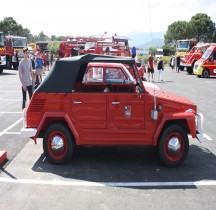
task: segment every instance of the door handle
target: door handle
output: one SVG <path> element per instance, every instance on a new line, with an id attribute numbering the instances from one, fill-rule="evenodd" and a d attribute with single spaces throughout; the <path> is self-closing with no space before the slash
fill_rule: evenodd
<path id="1" fill-rule="evenodd" d="M 119 102 L 115 101 L 111 103 L 114 105 L 120 104 L 120 102 Z"/>
<path id="2" fill-rule="evenodd" d="M 73 104 L 81 104 L 83 102 L 79 101 L 73 101 Z"/>

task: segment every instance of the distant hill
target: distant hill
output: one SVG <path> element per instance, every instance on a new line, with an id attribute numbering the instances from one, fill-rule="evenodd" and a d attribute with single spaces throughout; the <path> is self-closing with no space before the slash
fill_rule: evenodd
<path id="1" fill-rule="evenodd" d="M 135 46 L 137 48 L 147 49 L 152 46 L 158 48 L 163 46 L 164 44 L 164 36 L 165 32 L 158 32 L 152 33 L 152 37 L 150 32 L 132 32 L 128 34 L 129 40 L 129 45 L 130 47 Z M 153 37 L 153 45 L 152 43 L 152 39 Z"/>

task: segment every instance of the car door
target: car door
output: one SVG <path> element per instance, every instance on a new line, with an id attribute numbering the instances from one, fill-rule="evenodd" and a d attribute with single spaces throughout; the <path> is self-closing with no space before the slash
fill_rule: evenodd
<path id="1" fill-rule="evenodd" d="M 103 91 L 104 86 L 103 83 L 103 68 L 99 67 L 92 67 L 87 69 L 86 73 L 82 82 L 82 90 L 80 90 L 71 94 L 71 113 L 72 111 L 74 121 L 78 130 L 88 129 L 95 130 L 101 129 L 105 129 L 107 125 L 106 126 L 107 116 L 106 95 Z"/>
<path id="2" fill-rule="evenodd" d="M 116 67 L 106 68 L 106 81 L 111 90 L 108 94 L 108 114 L 107 114 L 110 118 L 110 123 L 115 127 L 119 129 L 140 129 L 144 127 L 144 100 L 137 94 L 135 90 L 135 86 L 126 73 L 127 69 L 123 67 L 124 68 Z"/>

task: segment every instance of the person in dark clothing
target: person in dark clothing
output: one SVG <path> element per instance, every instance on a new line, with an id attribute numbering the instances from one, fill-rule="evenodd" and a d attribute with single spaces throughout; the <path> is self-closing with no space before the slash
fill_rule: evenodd
<path id="1" fill-rule="evenodd" d="M 180 64 L 180 56 L 177 56 L 176 61 L 176 72 L 178 72 L 179 74 Z"/>
<path id="2" fill-rule="evenodd" d="M 158 74 L 158 79 L 159 81 L 163 81 L 163 74 L 164 66 L 162 58 L 162 57 L 163 56 L 159 57 L 158 66 L 157 64 Z"/>
<path id="3" fill-rule="evenodd" d="M 15 53 L 16 64 L 15 69 L 17 70 L 19 65 L 18 52 L 18 50 L 16 50 Z"/>

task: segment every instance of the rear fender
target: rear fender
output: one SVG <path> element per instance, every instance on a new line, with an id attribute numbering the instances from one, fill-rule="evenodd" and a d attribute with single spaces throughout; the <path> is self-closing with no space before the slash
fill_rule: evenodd
<path id="1" fill-rule="evenodd" d="M 183 126 L 189 129 L 188 130 L 192 137 L 195 138 L 196 136 L 196 121 L 195 114 L 193 113 L 181 112 L 183 113 L 166 113 L 164 114 L 162 119 L 155 131 L 155 133 L 153 137 L 153 145 L 157 145 L 159 137 L 164 128 L 168 122 L 172 123 L 172 121 L 178 122 L 182 121 L 187 123 L 187 124 Z"/>
<path id="2" fill-rule="evenodd" d="M 68 115 L 64 112 L 46 112 L 43 116 L 41 121 L 38 127 L 37 132 L 34 138 L 33 138 L 36 144 L 36 140 L 41 131 L 47 127 L 47 125 L 46 125 L 48 121 L 50 121 L 51 118 L 52 120 L 53 121 L 58 121 L 60 119 L 64 119 L 64 120 L 70 129 L 74 137 L 76 142 L 79 138 L 78 132 L 76 130 L 73 124 Z"/>

